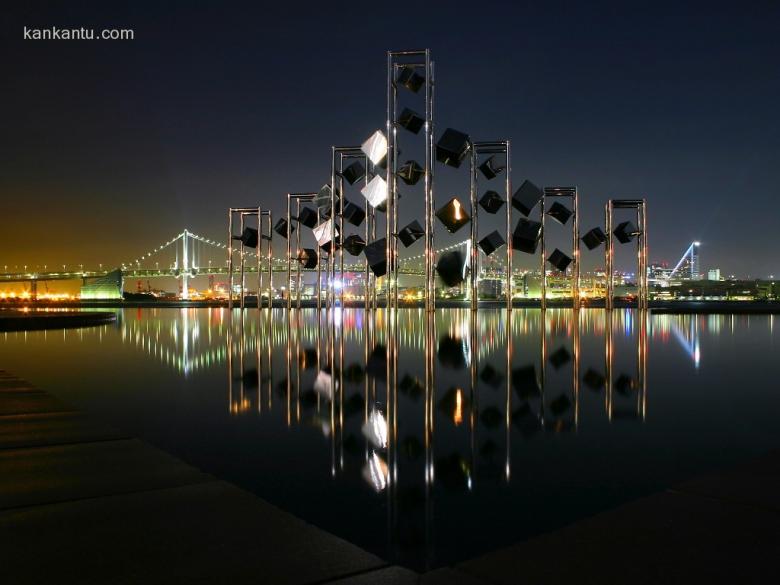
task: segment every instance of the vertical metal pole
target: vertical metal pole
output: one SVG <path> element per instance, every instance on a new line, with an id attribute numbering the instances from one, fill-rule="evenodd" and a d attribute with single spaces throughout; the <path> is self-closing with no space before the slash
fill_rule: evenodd
<path id="1" fill-rule="evenodd" d="M 258 311 L 263 308 L 263 267 L 262 263 L 263 253 L 263 211 L 259 206 L 257 209 L 257 247 L 254 254 L 257 256 L 257 309 Z M 259 356 L 258 359 L 258 372 L 259 368 Z"/>
<path id="2" fill-rule="evenodd" d="M 228 292 L 228 307 L 229 311 L 232 311 L 233 281 L 233 243 L 232 234 L 233 212 L 232 208 L 229 208 L 228 213 L 228 241 L 227 245 L 228 251 L 228 283 L 229 287 Z"/>
<path id="3" fill-rule="evenodd" d="M 642 270 L 641 274 L 643 290 L 642 308 L 646 310 L 648 307 L 649 301 L 648 278 L 648 253 L 649 249 L 647 229 L 647 206 L 646 199 L 642 199 L 641 206 L 641 224 L 640 224 L 642 243 Z"/>
<path id="4" fill-rule="evenodd" d="M 470 237 L 471 241 L 470 252 L 471 257 L 470 289 L 471 310 L 475 312 L 478 308 L 478 257 L 479 251 L 477 246 L 478 230 L 477 186 L 477 148 L 476 144 L 472 144 L 471 148 L 470 163 L 470 196 L 471 216 Z"/>
<path id="5" fill-rule="evenodd" d="M 612 400 L 613 374 L 612 370 L 613 362 L 613 350 L 614 352 L 612 327 L 613 325 L 613 311 L 605 311 L 605 368 L 606 386 L 605 391 L 607 416 L 609 421 L 612 421 Z"/>
<path id="6" fill-rule="evenodd" d="M 436 75 L 435 64 L 430 59 L 430 52 L 426 56 L 426 61 L 429 65 L 430 85 L 430 101 L 429 106 L 431 114 L 431 130 L 429 135 L 428 156 L 430 169 L 429 173 L 431 179 L 428 188 L 429 193 L 428 200 L 428 220 L 430 241 L 428 245 L 429 262 L 428 267 L 428 281 L 430 304 L 430 311 L 436 310 L 436 250 L 435 246 L 436 232 L 436 223 L 434 219 L 436 211 L 436 192 L 434 179 L 436 175 L 436 166 L 435 147 L 433 141 L 436 129 L 435 99 L 436 91 Z"/>
<path id="7" fill-rule="evenodd" d="M 339 248 L 339 263 L 340 299 L 340 306 L 344 308 L 344 252 L 343 241 L 345 237 L 344 226 L 344 185 L 343 176 L 339 174 L 338 181 L 339 192 L 342 196 L 339 199 L 338 206 L 339 204 L 339 231 L 338 236 L 341 240 L 341 245 Z M 339 173 L 343 171 L 343 156 L 339 157 Z M 335 246 L 335 239 L 331 244 Z"/>
<path id="8" fill-rule="evenodd" d="M 182 245 L 183 252 L 182 289 L 182 297 L 185 301 L 189 299 L 188 282 L 189 267 L 190 263 L 189 258 L 189 244 L 188 231 L 186 228 L 183 232 Z"/>
<path id="9" fill-rule="evenodd" d="M 322 273 L 321 266 L 322 255 L 322 251 L 321 247 L 317 243 L 316 247 L 317 255 L 317 283 L 315 287 L 315 293 L 317 296 L 317 300 L 318 320 L 319 318 L 319 313 L 322 307 L 321 298 L 321 277 Z M 321 222 L 321 215 L 318 207 L 317 212 L 317 223 Z M 327 292 L 326 297 L 327 299 Z"/>
<path id="10" fill-rule="evenodd" d="M 328 245 L 328 275 L 326 283 L 327 289 L 327 301 L 326 306 L 332 309 L 335 305 L 335 273 L 336 269 L 335 258 L 335 240 L 337 209 L 336 208 L 336 158 L 337 154 L 336 147 L 332 145 L 331 152 L 331 172 L 330 187 L 331 193 L 330 216 L 330 241 Z"/>
<path id="11" fill-rule="evenodd" d="M 506 198 L 506 240 L 507 244 L 506 257 L 506 261 L 507 265 L 506 270 L 506 291 L 507 311 L 512 311 L 513 279 L 513 257 L 512 234 L 512 208 L 511 199 L 512 195 L 511 174 L 511 148 L 510 141 L 506 141 L 505 145 L 506 155 L 505 200 Z"/>
<path id="12" fill-rule="evenodd" d="M 613 274 L 613 244 L 612 221 L 613 211 L 612 200 L 609 200 L 605 207 L 605 217 L 606 237 L 607 235 L 605 250 L 606 291 L 605 308 L 609 310 L 613 309 L 613 289 L 614 285 Z"/>
<path id="13" fill-rule="evenodd" d="M 290 192 L 287 195 L 287 210 L 286 214 L 287 228 L 286 255 L 287 277 L 287 300 L 288 318 L 289 316 L 289 312 L 292 307 L 292 297 L 291 264 L 292 260 L 291 255 L 292 236 L 291 231 L 291 205 Z M 289 380 L 289 374 L 288 376 L 288 382 Z"/>
<path id="14" fill-rule="evenodd" d="M 398 232 L 399 210 L 399 202 L 396 185 L 397 183 L 398 152 L 397 143 L 397 89 L 393 78 L 391 86 L 392 92 L 392 115 L 391 119 L 392 123 L 393 143 L 392 160 L 388 167 L 391 170 L 393 207 L 391 232 L 392 236 L 390 240 L 392 264 L 392 284 L 393 308 L 398 309 L 399 269 L 398 242 L 397 236 Z"/>
<path id="15" fill-rule="evenodd" d="M 370 296 L 372 296 L 371 277 L 372 274 L 368 260 L 364 254 L 364 270 L 365 274 L 364 279 L 364 310 L 371 310 Z M 372 235 L 373 216 L 372 213 L 373 208 L 366 199 L 364 203 L 364 211 L 366 216 L 366 220 L 364 231 L 366 244 L 373 242 Z M 370 162 L 367 156 L 364 160 L 366 170 L 365 173 L 364 184 L 368 185 L 369 168 Z"/>
<path id="16" fill-rule="evenodd" d="M 541 238 L 540 260 L 541 280 L 541 303 L 540 305 L 542 310 L 546 310 L 546 295 L 547 287 L 546 264 L 546 239 L 545 212 L 546 194 L 543 193 L 540 204 L 542 231 Z"/>
<path id="17" fill-rule="evenodd" d="M 273 306 L 273 273 L 272 269 L 273 251 L 273 240 L 272 217 L 272 213 L 269 209 L 268 213 L 268 250 L 267 254 L 268 264 L 268 276 L 269 280 L 268 285 L 268 307 L 270 310 Z"/>
<path id="18" fill-rule="evenodd" d="M 574 264 L 572 288 L 573 290 L 573 309 L 580 309 L 580 288 L 581 268 L 580 261 L 581 257 L 580 252 L 579 227 L 579 204 L 578 189 L 575 187 L 573 195 L 573 208 L 574 214 L 572 230 Z"/>
<path id="19" fill-rule="evenodd" d="M 581 355 L 580 322 L 580 314 L 578 310 L 579 306 L 573 309 L 573 322 L 574 326 L 573 337 L 573 364 L 572 369 L 574 400 L 574 422 L 575 430 L 578 430 L 579 414 L 580 364 Z"/>
<path id="20" fill-rule="evenodd" d="M 506 333 L 507 337 L 506 344 L 506 379 L 505 414 L 506 436 L 506 446 L 505 479 L 509 483 L 511 475 L 511 434 L 512 404 L 511 400 L 512 392 L 512 367 L 513 345 L 513 327 L 512 329 L 513 314 L 510 307 L 506 316 Z"/>
<path id="21" fill-rule="evenodd" d="M 435 309 L 435 292 L 432 285 L 435 259 L 433 255 L 433 233 L 432 210 L 434 206 L 433 199 L 433 167 L 434 163 L 433 142 L 433 65 L 430 59 L 430 51 L 426 49 L 425 54 L 425 116 L 426 120 L 425 127 L 425 168 L 424 193 L 425 217 L 424 221 L 425 231 L 424 261 L 425 279 L 425 309 L 429 312 Z"/>
<path id="22" fill-rule="evenodd" d="M 244 244 L 242 240 L 240 247 L 240 289 L 241 293 L 240 302 L 240 308 L 242 312 L 242 320 L 243 318 L 243 311 L 245 307 L 245 255 Z M 240 232 L 243 234 L 245 223 L 245 216 L 243 212 L 239 212 L 240 220 Z"/>
<path id="23" fill-rule="evenodd" d="M 296 294 L 296 308 L 301 309 L 302 274 L 302 269 L 300 261 L 296 261 L 296 273 L 297 277 Z M 301 233 L 302 229 L 300 222 L 296 231 L 296 255 L 297 257 L 300 253 Z M 300 199 L 296 198 L 296 217 L 299 217 L 300 213 Z"/>
<path id="24" fill-rule="evenodd" d="M 387 149 L 386 162 L 387 203 L 386 208 L 386 258 L 387 268 L 385 288 L 386 288 L 386 306 L 389 310 L 392 306 L 391 299 L 391 282 L 393 273 L 392 262 L 392 220 L 393 208 L 395 203 L 393 182 L 395 170 L 394 166 L 395 136 L 395 126 L 394 113 L 392 109 L 394 99 L 393 92 L 393 61 L 392 52 L 387 52 L 387 97 L 386 120 Z"/>

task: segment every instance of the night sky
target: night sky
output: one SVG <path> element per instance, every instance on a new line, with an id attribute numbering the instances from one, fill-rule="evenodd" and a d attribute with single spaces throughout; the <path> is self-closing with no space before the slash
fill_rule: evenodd
<path id="1" fill-rule="evenodd" d="M 0 264 L 120 264 L 186 228 L 208 237 L 224 239 L 228 205 L 268 205 L 279 214 L 287 191 L 315 191 L 330 177 L 330 145 L 357 145 L 385 122 L 385 50 L 430 47 L 436 63 L 436 135 L 453 126 L 479 140 L 512 139 L 514 185 L 528 177 L 540 186 L 577 185 L 580 190 L 583 232 L 601 221 L 607 197 L 648 197 L 651 261 L 676 261 L 691 240 L 701 240 L 702 269 L 719 266 L 725 274 L 759 277 L 780 273 L 776 241 L 780 220 L 780 3 L 737 1 L 722 9 L 711 3 L 581 3 L 580 7 L 538 2 L 479 3 L 364 4 L 283 2 L 272 5 L 134 2 L 125 7 L 75 2 L 46 5 L 28 1 L 0 8 L 0 117 Z M 23 41 L 23 26 L 133 28 L 134 41 Z M 467 170 L 437 167 L 437 204 L 455 195 L 467 202 Z M 416 191 L 404 192 L 405 220 L 423 209 Z M 467 237 L 466 231 L 440 240 L 447 243 Z M 585 269 L 600 262 L 593 255 L 586 257 Z"/>

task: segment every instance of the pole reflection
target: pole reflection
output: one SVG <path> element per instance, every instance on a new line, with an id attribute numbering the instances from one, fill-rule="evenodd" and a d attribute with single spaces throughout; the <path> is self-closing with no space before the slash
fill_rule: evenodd
<path id="1" fill-rule="evenodd" d="M 280 341 L 287 360 L 283 385 L 286 425 L 317 425 L 330 443 L 330 471 L 333 479 L 356 470 L 371 490 L 386 497 L 388 546 L 392 552 L 400 550 L 399 540 L 406 530 L 419 531 L 427 552 L 434 549 L 433 517 L 438 493 L 476 490 L 478 483 L 509 482 L 512 476 L 513 447 L 546 434 L 576 433 L 581 425 L 581 384 L 603 396 L 602 409 L 607 420 L 644 420 L 647 414 L 647 367 L 649 316 L 643 312 L 552 309 L 544 311 L 498 311 L 484 314 L 458 310 L 433 312 L 380 310 L 368 315 L 360 311 L 292 311 L 288 319 L 280 311 L 252 317 L 261 321 L 253 326 L 236 313 L 234 325 L 227 327 L 230 414 L 246 413 L 256 399 L 261 414 L 260 395 L 247 397 L 247 381 L 258 375 L 255 385 L 262 387 L 260 372 L 268 372 L 266 410 L 272 410 L 272 357 Z M 233 358 L 238 351 L 239 374 L 232 372 Z M 246 359 L 248 346 L 255 350 L 251 362 Z M 277 335 L 279 321 L 284 325 L 284 336 Z M 591 352 L 582 352 L 583 335 Z M 418 512 L 421 526 L 413 525 Z M 601 356 L 591 350 L 602 346 Z"/>

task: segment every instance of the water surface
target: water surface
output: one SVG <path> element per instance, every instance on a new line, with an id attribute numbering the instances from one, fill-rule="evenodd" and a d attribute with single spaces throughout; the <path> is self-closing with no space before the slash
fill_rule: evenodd
<path id="1" fill-rule="evenodd" d="M 223 309 L 126 309 L 114 325 L 74 330 L 1 334 L 0 365 L 70 403 L 201 468 L 393 562 L 420 570 L 451 563 L 545 532 L 712 469 L 727 466 L 780 446 L 778 377 L 773 316 L 644 316 L 632 310 L 615 311 L 610 320 L 602 310 L 514 310 L 510 321 L 504 310 L 439 310 L 431 319 L 421 310 L 400 310 L 394 321 L 383 311 L 343 310 L 330 315 L 314 311 L 250 310 L 243 315 Z"/>

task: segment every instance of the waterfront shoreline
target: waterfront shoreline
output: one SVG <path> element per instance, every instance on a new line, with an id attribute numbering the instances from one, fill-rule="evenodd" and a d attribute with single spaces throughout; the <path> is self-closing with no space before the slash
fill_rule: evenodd
<path id="1" fill-rule="evenodd" d="M 0 316 L 4 309 L 72 309 L 163 308 L 228 308 L 227 300 L 201 300 L 197 301 L 167 300 L 148 301 L 144 300 L 86 301 L 29 302 L 7 302 L 0 304 Z M 780 301 L 667 301 L 650 301 L 648 308 L 653 314 L 780 314 Z M 469 300 L 437 299 L 436 305 L 437 309 L 469 309 L 471 305 Z M 538 299 L 514 299 L 512 306 L 517 309 L 536 309 L 542 305 Z M 506 300 L 481 300 L 478 309 L 502 309 L 506 307 Z M 571 308 L 571 301 L 552 299 L 547 302 L 547 308 Z M 584 302 L 581 308 L 603 309 L 605 305 L 603 298 Z M 421 301 L 399 303 L 399 309 L 423 309 L 425 304 Z M 636 308 L 636 302 L 615 299 L 614 308 L 623 309 Z M 346 301 L 343 308 L 358 309 L 363 308 L 363 303 L 358 301 Z M 317 308 L 317 300 L 305 300 L 300 303 L 301 308 L 310 309 Z M 283 299 L 275 299 L 272 308 L 281 309 L 287 308 L 287 301 Z M 257 309 L 257 301 L 253 298 L 246 301 L 245 308 Z M 379 302 L 379 308 L 384 308 L 384 302 Z M 237 301 L 232 306 L 237 309 L 239 305 Z"/>
<path id="2" fill-rule="evenodd" d="M 116 318 L 115 312 L 81 311 L 68 312 L 60 311 L 53 312 L 32 310 L 28 312 L 9 310 L 0 310 L 0 331 L 25 331 L 74 328 L 102 325 L 115 322 Z"/>

